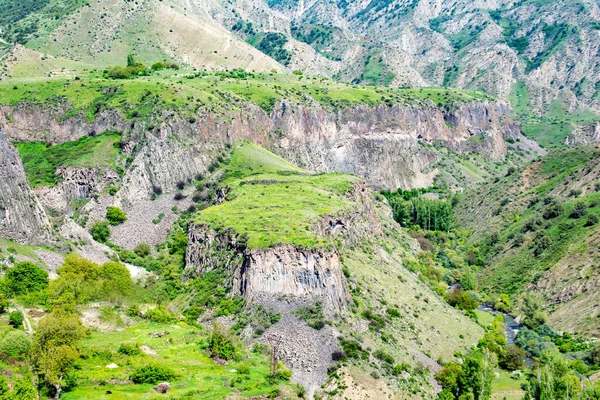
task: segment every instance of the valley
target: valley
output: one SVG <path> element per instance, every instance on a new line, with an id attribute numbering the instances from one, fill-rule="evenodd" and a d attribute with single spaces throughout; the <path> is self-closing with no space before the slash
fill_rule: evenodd
<path id="1" fill-rule="evenodd" d="M 600 148 L 596 42 L 600 12 L 596 1 L 506 0 L 491 2 L 439 1 L 154 0 L 0 0 L 0 399 L 380 399 L 600 399 L 600 309 L 597 247 L 600 227 Z"/>

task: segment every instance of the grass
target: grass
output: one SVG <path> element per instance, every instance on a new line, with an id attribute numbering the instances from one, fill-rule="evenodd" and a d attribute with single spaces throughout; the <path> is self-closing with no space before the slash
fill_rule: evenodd
<path id="1" fill-rule="evenodd" d="M 86 167 L 105 167 L 115 169 L 117 156 L 119 152 L 120 135 L 115 133 L 107 133 L 93 137 L 84 137 L 76 141 L 68 142 L 57 145 L 48 146 L 39 142 L 27 142 L 15 143 L 23 161 L 24 167 L 29 183 L 33 186 L 54 186 L 60 178 L 56 173 L 57 168 L 61 166 Z"/>
<path id="2" fill-rule="evenodd" d="M 491 99 L 481 93 L 444 88 L 381 88 L 343 84 L 324 78 L 274 74 L 247 74 L 207 72 L 195 73 L 188 71 L 164 71 L 150 76 L 127 80 L 104 79 L 98 72 L 91 72 L 76 79 L 49 78 L 45 79 L 35 78 L 13 79 L 0 83 L 0 105 L 14 105 L 22 103 L 60 106 L 64 110 L 63 119 L 82 113 L 92 122 L 101 109 L 116 109 L 128 118 L 135 119 L 143 118 L 155 110 L 176 109 L 193 115 L 201 109 L 224 112 L 238 109 L 246 103 L 253 103 L 269 113 L 275 103 L 284 99 L 297 104 L 308 104 L 306 94 L 324 107 L 338 109 L 359 105 L 398 104 L 409 106 L 427 105 L 454 106 L 464 103 L 485 101 Z"/>
<path id="3" fill-rule="evenodd" d="M 509 96 L 510 102 L 513 108 L 516 119 L 522 122 L 522 130 L 528 137 L 536 141 L 543 147 L 550 150 L 564 148 L 564 141 L 572 132 L 576 126 L 588 124 L 600 121 L 600 116 L 591 110 L 586 108 L 581 108 L 571 113 L 568 112 L 567 107 L 561 100 L 556 100 L 550 104 L 545 114 L 540 116 L 534 114 L 530 107 L 530 101 L 525 82 L 519 81 L 513 87 Z"/>
<path id="4" fill-rule="evenodd" d="M 218 229 L 230 229 L 239 234 L 247 237 L 248 248 L 268 248 L 280 244 L 291 244 L 304 248 L 323 246 L 328 244 L 311 230 L 312 225 L 318 222 L 323 216 L 340 212 L 350 208 L 352 203 L 343 196 L 359 178 L 339 173 L 323 174 L 311 174 L 296 167 L 277 156 L 253 144 L 244 144 L 234 150 L 231 159 L 225 169 L 224 185 L 230 188 L 229 200 L 220 205 L 208 208 L 199 213 L 195 219 L 196 224 L 206 224 Z"/>
<path id="5" fill-rule="evenodd" d="M 524 393 L 520 393 L 522 390 L 521 385 L 526 380 L 522 377 L 518 379 L 513 378 L 509 372 L 502 370 L 497 370 L 497 375 L 492 384 L 492 400 L 499 400 L 503 399 L 510 400 L 519 400 L 523 398 Z"/>
<path id="6" fill-rule="evenodd" d="M 600 192 L 589 191 L 586 195 L 559 200 L 564 208 L 564 212 L 556 218 L 545 220 L 541 217 L 547 206 L 541 201 L 529 207 L 527 198 L 551 196 L 555 197 L 557 192 L 570 181 L 584 178 L 584 170 L 592 167 L 599 154 L 595 147 L 569 149 L 552 152 L 540 162 L 534 186 L 528 189 L 519 208 L 504 212 L 504 222 L 499 231 L 500 239 L 497 247 L 490 249 L 490 266 L 485 268 L 480 275 L 481 288 L 497 293 L 506 293 L 517 296 L 529 282 L 534 282 L 545 272 L 566 256 L 577 250 L 577 244 L 586 240 L 597 227 L 585 225 L 588 217 L 576 219 L 568 217 L 575 203 L 582 202 L 587 205 L 587 214 L 600 214 Z M 542 253 L 534 256 L 535 239 L 543 236 L 549 238 L 551 242 Z M 503 193 L 503 187 L 515 187 L 520 181 L 520 175 L 516 174 L 502 182 L 495 193 Z M 524 227 L 534 217 L 544 222 L 529 233 Z M 514 245 L 512 239 L 522 234 L 525 239 L 524 244 Z M 519 198 L 511 198 L 515 203 Z M 487 205 L 494 209 L 496 205 Z"/>
<path id="7" fill-rule="evenodd" d="M 135 385 L 127 380 L 135 368 L 149 364 L 159 364 L 171 369 L 177 374 L 177 378 L 170 382 L 172 389 L 160 398 L 215 399 L 224 399 L 234 395 L 248 397 L 269 395 L 279 386 L 268 380 L 269 362 L 265 356 L 248 352 L 243 361 L 230 363 L 223 366 L 217 365 L 204 350 L 208 334 L 204 329 L 192 327 L 184 323 L 172 324 L 160 324 L 143 322 L 119 332 L 93 332 L 80 345 L 82 356 L 77 365 L 77 385 L 72 391 L 66 392 L 60 397 L 66 400 L 83 399 L 149 399 L 158 396 L 151 383 Z M 158 354 L 150 355 L 144 353 L 137 355 L 127 355 L 116 353 L 121 343 L 136 346 L 147 345 Z M 162 338 L 154 338 L 151 333 L 169 331 L 169 335 Z M 113 363 L 118 364 L 118 368 L 110 369 L 105 366 Z M 281 390 L 286 390 L 287 383 L 280 383 Z M 247 373 L 236 372 L 246 370 Z"/>

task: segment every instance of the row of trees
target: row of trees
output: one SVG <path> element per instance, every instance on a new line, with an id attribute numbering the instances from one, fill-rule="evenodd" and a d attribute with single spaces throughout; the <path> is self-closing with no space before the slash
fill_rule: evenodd
<path id="1" fill-rule="evenodd" d="M 129 54 L 127 58 L 127 65 L 124 67 L 119 65 L 111 67 L 105 71 L 106 76 L 115 79 L 126 79 L 138 76 L 144 76 L 148 75 L 153 71 L 165 69 L 178 69 L 180 68 L 178 64 L 171 62 L 159 62 L 155 63 L 149 68 L 141 62 L 137 61 L 132 54 Z"/>
<path id="2" fill-rule="evenodd" d="M 395 193 L 384 193 L 393 211 L 394 219 L 401 225 L 405 227 L 414 226 L 418 226 L 425 230 L 443 231 L 448 232 L 454 227 L 452 203 L 443 200 L 420 197 L 413 197 L 406 201 L 403 196 Z"/>

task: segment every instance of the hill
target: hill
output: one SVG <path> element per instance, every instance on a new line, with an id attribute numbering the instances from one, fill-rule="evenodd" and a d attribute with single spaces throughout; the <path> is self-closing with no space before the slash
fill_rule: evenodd
<path id="1" fill-rule="evenodd" d="M 456 212 L 457 217 L 462 225 L 474 231 L 474 240 L 484 243 L 487 249 L 487 266 L 479 273 L 479 281 L 482 288 L 491 293 L 506 293 L 518 298 L 526 291 L 540 292 L 544 296 L 552 324 L 566 331 L 594 333 L 598 332 L 595 307 L 596 301 L 594 263 L 597 256 L 595 241 L 598 234 L 598 227 L 595 221 L 598 213 L 598 149 L 594 147 L 582 147 L 576 149 L 557 151 L 493 183 L 489 183 L 465 195 Z"/>

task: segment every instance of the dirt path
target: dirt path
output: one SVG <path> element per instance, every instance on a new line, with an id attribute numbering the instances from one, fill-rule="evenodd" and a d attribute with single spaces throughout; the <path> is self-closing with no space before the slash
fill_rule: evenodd
<path id="1" fill-rule="evenodd" d="M 29 317 L 26 310 L 24 308 L 20 308 L 18 309 L 22 312 L 24 317 L 23 322 L 24 328 L 26 333 L 32 335 L 33 335 L 34 331 L 31 324 Z"/>

